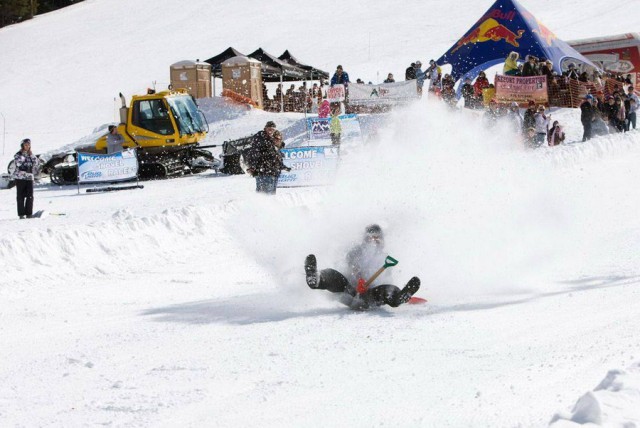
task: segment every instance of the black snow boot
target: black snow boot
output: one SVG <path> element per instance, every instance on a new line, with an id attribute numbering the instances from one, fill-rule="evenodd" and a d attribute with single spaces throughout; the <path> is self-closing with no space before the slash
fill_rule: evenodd
<path id="1" fill-rule="evenodd" d="M 307 284 L 310 288 L 315 289 L 318 287 L 318 278 L 317 263 L 315 255 L 311 254 L 306 257 L 304 266 L 306 275 L 306 280 Z"/>
<path id="2" fill-rule="evenodd" d="M 420 279 L 417 277 L 412 277 L 401 291 L 396 295 L 395 300 L 398 305 L 408 302 L 413 295 L 419 290 L 420 286 Z"/>

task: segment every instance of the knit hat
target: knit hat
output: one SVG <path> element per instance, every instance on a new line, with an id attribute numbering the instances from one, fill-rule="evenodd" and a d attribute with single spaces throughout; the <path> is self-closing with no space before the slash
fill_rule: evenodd
<path id="1" fill-rule="evenodd" d="M 275 128 L 277 127 L 275 123 L 275 122 L 272 121 L 268 121 L 265 126 L 265 128 Z"/>

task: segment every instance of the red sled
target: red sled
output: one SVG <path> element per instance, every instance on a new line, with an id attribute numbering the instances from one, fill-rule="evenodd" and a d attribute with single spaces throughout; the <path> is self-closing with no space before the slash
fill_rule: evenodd
<path id="1" fill-rule="evenodd" d="M 410 304 L 424 304 L 428 302 L 427 299 L 426 299 L 419 297 L 411 297 L 407 303 Z"/>

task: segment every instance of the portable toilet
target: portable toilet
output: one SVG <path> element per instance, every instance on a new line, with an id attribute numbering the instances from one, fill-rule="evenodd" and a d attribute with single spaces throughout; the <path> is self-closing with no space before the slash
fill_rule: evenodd
<path id="1" fill-rule="evenodd" d="M 221 64 L 223 83 L 223 89 L 232 91 L 239 95 L 250 99 L 256 103 L 259 108 L 263 108 L 261 62 L 252 58 L 244 56 L 236 56 L 225 61 Z"/>
<path id="2" fill-rule="evenodd" d="M 211 73 L 211 65 L 207 63 L 195 61 L 186 60 L 175 63 L 170 66 L 170 81 L 173 89 L 186 89 L 188 93 L 197 99 L 204 98 L 212 96 Z"/>

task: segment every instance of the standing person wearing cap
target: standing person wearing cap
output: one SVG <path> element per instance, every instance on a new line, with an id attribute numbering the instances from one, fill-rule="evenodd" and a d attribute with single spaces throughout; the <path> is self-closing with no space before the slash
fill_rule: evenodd
<path id="1" fill-rule="evenodd" d="M 585 142 L 592 138 L 592 125 L 595 118 L 595 106 L 593 105 L 593 101 L 594 97 L 590 94 L 587 94 L 584 101 L 580 106 L 581 114 L 581 120 L 583 127 L 583 137 L 582 141 Z"/>
<path id="2" fill-rule="evenodd" d="M 367 280 L 373 276 L 379 268 L 385 264 L 386 254 L 384 250 L 384 235 L 379 225 L 373 224 L 366 227 L 362 242 L 350 250 L 346 256 L 345 275 L 334 269 L 324 269 L 318 273 L 316 256 L 312 254 L 308 255 L 305 260 L 305 271 L 307 284 L 310 288 L 327 290 L 333 293 L 341 293 L 341 302 L 355 309 L 368 309 L 386 304 L 392 307 L 396 307 L 408 301 L 418 290 L 420 286 L 420 281 L 418 277 L 412 277 L 402 290 L 396 286 L 384 283 L 392 279 L 390 270 L 386 270 L 371 283 L 367 289 L 359 289 L 358 285 L 361 279 Z"/>
<path id="3" fill-rule="evenodd" d="M 256 189 L 257 193 L 276 194 L 276 189 L 277 181 L 280 174 L 282 163 L 282 159 L 278 150 L 275 146 L 275 140 L 274 135 L 276 131 L 276 124 L 272 121 L 268 121 L 264 129 L 253 136 L 251 146 L 243 151 L 243 156 L 249 167 L 247 171 L 251 176 L 255 177 L 256 183 Z"/>
<path id="4" fill-rule="evenodd" d="M 17 191 L 17 211 L 20 219 L 31 218 L 33 213 L 33 204 L 34 196 L 33 188 L 35 176 L 39 171 L 39 159 L 31 152 L 31 140 L 27 138 L 21 141 L 21 149 L 14 155 L 15 167 L 14 178 Z"/>

